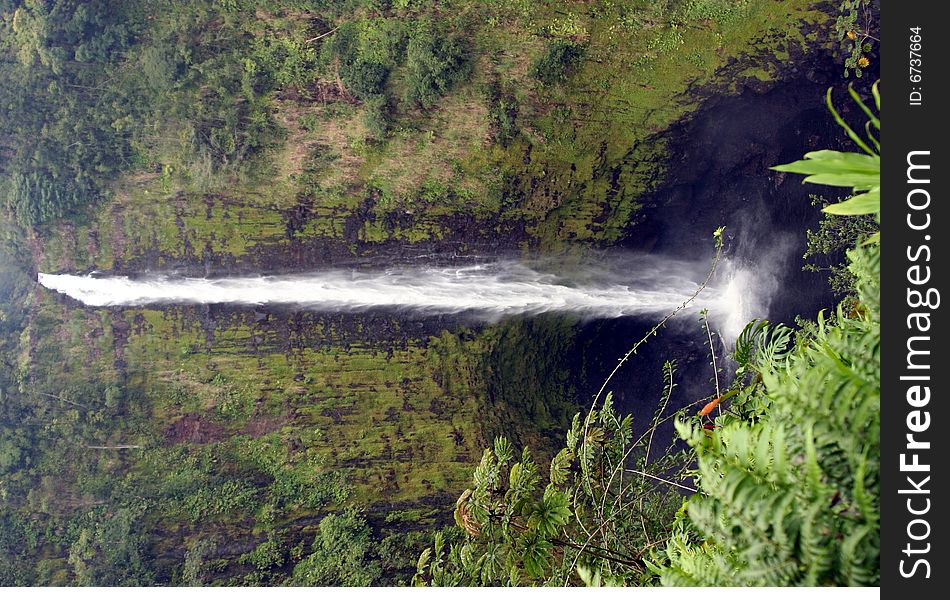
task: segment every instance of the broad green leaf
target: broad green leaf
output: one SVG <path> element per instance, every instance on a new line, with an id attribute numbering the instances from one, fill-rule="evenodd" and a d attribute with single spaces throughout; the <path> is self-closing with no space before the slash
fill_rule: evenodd
<path id="1" fill-rule="evenodd" d="M 421 573 L 424 572 L 426 567 L 429 563 L 431 559 L 431 548 L 426 547 L 423 551 L 420 556 L 417 563 L 417 571 Z"/>
<path id="2" fill-rule="evenodd" d="M 536 504 L 528 520 L 528 527 L 536 531 L 542 536 L 551 537 L 556 536 L 562 525 L 568 521 L 572 514 L 568 497 L 565 493 L 557 490 L 550 484 L 546 489 L 540 502 Z"/>
<path id="3" fill-rule="evenodd" d="M 805 178 L 802 182 L 843 187 L 849 187 L 859 190 L 867 190 L 879 185 L 880 179 L 879 175 L 868 175 L 855 172 L 844 172 L 840 173 L 822 173 L 811 175 Z"/>
<path id="4" fill-rule="evenodd" d="M 558 454 L 552 459 L 550 467 L 550 482 L 555 485 L 560 485 L 566 482 L 573 456 L 569 449 L 563 447 Z"/>
<path id="5" fill-rule="evenodd" d="M 805 159 L 786 164 L 772 167 L 773 170 L 805 174 L 854 172 L 869 175 L 880 175 L 880 158 L 865 155 L 832 151 L 818 151 L 805 154 Z"/>
<path id="6" fill-rule="evenodd" d="M 875 155 L 870 155 L 858 153 L 823 149 L 808 152 L 804 156 L 807 160 L 838 161 L 851 165 L 856 169 L 864 169 L 868 170 L 879 171 L 880 167 L 880 157 Z"/>
<path id="7" fill-rule="evenodd" d="M 866 193 L 855 196 L 843 202 L 830 205 L 824 208 L 823 211 L 830 214 L 841 215 L 859 215 L 876 213 L 880 211 L 880 200 L 879 187 Z"/>
<path id="8" fill-rule="evenodd" d="M 869 190 L 880 186 L 880 158 L 852 153 L 844 153 L 833 151 L 817 151 L 806 154 L 806 159 L 783 165 L 773 167 L 774 170 L 808 175 L 803 182 L 818 184 L 846 187 L 850 187 L 856 191 Z"/>
<path id="9" fill-rule="evenodd" d="M 510 461 L 513 455 L 513 451 L 512 446 L 508 439 L 502 436 L 500 436 L 495 438 L 494 443 L 494 449 L 497 460 L 499 464 L 503 465 Z"/>
<path id="10" fill-rule="evenodd" d="M 522 463 L 516 463 L 510 468 L 509 475 L 509 490 L 512 492 L 519 491 L 522 484 L 521 477 L 521 473 Z"/>

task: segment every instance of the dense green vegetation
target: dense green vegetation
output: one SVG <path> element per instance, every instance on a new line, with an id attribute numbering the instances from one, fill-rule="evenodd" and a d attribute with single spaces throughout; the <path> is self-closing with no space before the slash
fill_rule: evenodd
<path id="1" fill-rule="evenodd" d="M 822 318 L 790 347 L 787 330 L 754 326 L 736 353 L 753 360 L 739 365 L 750 379 L 741 382 L 738 392 L 710 434 L 698 424 L 684 423 L 678 430 L 696 451 L 697 469 L 693 475 L 701 493 L 687 501 L 685 515 L 675 523 L 664 557 L 669 563 L 658 568 L 663 585 L 879 585 L 880 374 L 879 248 L 852 251 L 852 267 L 859 285 L 860 314 L 852 316 L 839 309 L 830 321 Z"/>
<path id="2" fill-rule="evenodd" d="M 664 132 L 710 97 L 778 79 L 794 61 L 833 43 L 830 16 L 807 0 L 700 0 L 663 2 L 286 0 L 84 1 L 0 0 L 0 359 L 0 583 L 75 585 L 355 585 L 442 581 L 464 583 L 654 582 L 644 548 L 657 552 L 681 502 L 665 481 L 684 463 L 683 449 L 642 433 L 603 402 L 572 425 L 580 374 L 553 358 L 570 345 L 580 325 L 566 318 L 506 322 L 475 328 L 437 324 L 418 326 L 382 316 L 267 314 L 186 307 L 155 309 L 86 309 L 34 285 L 36 271 L 266 270 L 383 259 L 405 248 L 422 255 L 438 244 L 470 253 L 499 240 L 526 251 L 610 245 L 637 221 L 643 197 L 662 179 L 668 150 Z M 480 477 L 452 523 L 451 507 L 481 456 Z M 421 551 L 435 544 L 423 566 L 415 567 Z M 637 515 L 636 521 L 618 525 L 619 513 Z M 660 409 L 656 424 L 675 413 Z M 624 494 L 608 501 L 620 481 Z"/>

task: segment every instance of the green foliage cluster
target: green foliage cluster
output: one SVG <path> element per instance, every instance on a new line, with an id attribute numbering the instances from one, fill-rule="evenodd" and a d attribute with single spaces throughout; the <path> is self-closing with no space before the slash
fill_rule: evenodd
<path id="1" fill-rule="evenodd" d="M 879 40 L 874 34 L 878 33 L 879 3 L 874 0 L 841 0 L 838 4 L 838 15 L 835 21 L 834 27 L 836 39 L 846 54 L 844 65 L 844 76 L 849 77 L 852 73 L 859 79 L 871 63 L 870 56 L 875 49 L 875 43 L 879 45 Z"/>
<path id="2" fill-rule="evenodd" d="M 245 70 L 252 78 L 260 74 L 266 79 L 256 85 L 268 88 L 285 88 L 289 86 L 303 87 L 313 81 L 317 55 L 315 50 L 303 40 L 272 33 L 269 35 L 255 38 L 251 46 L 251 56 L 245 60 Z"/>
<path id="3" fill-rule="evenodd" d="M 305 86 L 315 77 L 316 53 L 299 32 L 281 30 L 249 17 L 260 7 L 253 3 L 236 3 L 222 13 L 217 3 L 204 0 L 181 2 L 58 1 L 16 3 L 0 14 L 0 185 L 2 205 L 24 227 L 37 226 L 74 213 L 96 201 L 116 176 L 135 168 L 156 168 L 158 163 L 169 160 L 185 165 L 183 175 L 199 176 L 202 169 L 231 167 L 274 145 L 279 131 L 271 113 L 271 96 L 287 86 Z"/>
<path id="4" fill-rule="evenodd" d="M 499 82 L 494 81 L 488 86 L 487 95 L 489 103 L 489 114 L 493 128 L 494 139 L 503 147 L 508 147 L 521 131 L 517 122 L 520 107 L 517 99 L 514 94 L 507 90 L 503 90 Z"/>
<path id="5" fill-rule="evenodd" d="M 107 0 L 80 2 L 76 0 L 57 0 L 53 2 L 16 2 L 0 14 L 0 179 L 8 179 L 2 204 L 23 226 L 30 226 L 68 214 L 79 206 L 96 199 L 99 185 L 116 172 L 129 157 L 129 146 L 114 126 L 117 107 L 125 108 L 124 99 L 101 86 L 141 32 L 142 20 L 125 3 Z"/>
<path id="6" fill-rule="evenodd" d="M 153 75 L 147 79 L 133 78 L 125 84 L 137 87 L 142 97 L 136 105 L 150 109 L 144 117 L 144 128 L 130 124 L 129 137 L 139 159 L 149 164 L 167 156 L 183 164 L 186 176 L 199 169 L 200 160 L 207 160 L 213 169 L 234 166 L 277 144 L 279 130 L 273 119 L 271 102 L 273 94 L 285 86 L 302 86 L 311 80 L 310 71 L 316 58 L 314 50 L 305 44 L 301 32 L 287 31 L 249 18 L 256 7 L 242 5 L 223 14 L 212 4 L 196 1 L 171 4 L 160 12 L 150 10 L 149 40 L 135 47 L 144 72 Z M 160 134 L 158 128 L 173 122 L 176 139 Z"/>
<path id="7" fill-rule="evenodd" d="M 860 241 L 874 234 L 879 226 L 874 215 L 851 216 L 837 215 L 825 213 L 822 217 L 816 230 L 806 231 L 806 251 L 803 256 L 806 261 L 802 270 L 813 272 L 827 272 L 829 284 L 835 294 L 843 298 L 854 297 L 856 280 L 843 257 L 846 251 L 854 247 Z M 822 208 L 841 200 L 832 201 L 818 195 L 811 195 L 812 205 Z"/>
<path id="8" fill-rule="evenodd" d="M 363 42 L 365 31 L 375 31 L 367 27 L 361 27 L 359 22 L 346 22 L 339 26 L 333 36 L 323 47 L 324 54 L 328 56 L 347 90 L 364 100 L 372 96 L 382 94 L 390 71 L 399 54 L 402 36 L 400 31 L 394 36 L 398 41 L 387 49 L 394 54 L 371 52 Z"/>
<path id="9" fill-rule="evenodd" d="M 405 80 L 406 86 L 405 100 L 422 108 L 429 108 L 450 90 L 452 86 L 464 80 L 470 72 L 471 64 L 465 55 L 462 38 L 459 34 L 450 32 L 430 21 L 420 21 L 410 37 L 407 47 L 406 70 Z"/>
<path id="10" fill-rule="evenodd" d="M 286 555 L 283 545 L 277 534 L 271 531 L 265 540 L 260 543 L 251 551 L 242 555 L 238 561 L 252 566 L 256 569 L 245 577 L 245 582 L 249 584 L 256 584 L 261 582 L 284 564 Z"/>
<path id="11" fill-rule="evenodd" d="M 78 191 L 72 183 L 57 182 L 35 172 L 27 174 L 15 173 L 9 180 L 6 195 L 6 207 L 14 215 L 17 222 L 26 227 L 32 227 L 46 221 L 66 215 L 88 203 L 82 192 Z"/>
<path id="12" fill-rule="evenodd" d="M 580 64 L 584 55 L 583 47 L 573 42 L 559 40 L 550 44 L 545 52 L 532 66 L 532 75 L 545 85 L 552 85 L 564 81 Z"/>
<path id="13" fill-rule="evenodd" d="M 339 78 L 346 90 L 362 100 L 366 108 L 365 120 L 370 136 L 378 140 L 384 139 L 390 127 L 391 107 L 386 87 L 391 71 L 404 59 L 406 40 L 405 26 L 400 21 L 393 19 L 376 19 L 364 21 L 347 21 L 338 26 L 334 34 L 322 47 L 323 60 Z"/>
<path id="14" fill-rule="evenodd" d="M 229 382 L 219 374 L 214 377 L 210 383 L 219 391 L 216 406 L 220 414 L 229 420 L 244 421 L 249 418 L 255 407 L 256 400 L 248 384 L 239 387 Z"/>
<path id="15" fill-rule="evenodd" d="M 113 511 L 99 510 L 90 512 L 85 519 L 80 519 L 75 539 L 69 549 L 68 562 L 75 574 L 77 584 L 85 586 L 139 586 L 152 584 L 153 579 L 149 569 L 146 553 L 147 537 L 142 518 L 144 506 L 121 506 Z"/>
<path id="16" fill-rule="evenodd" d="M 683 10 L 684 17 L 688 19 L 710 19 L 722 24 L 730 24 L 746 17 L 749 9 L 749 0 L 688 0 L 685 4 Z"/>
<path id="17" fill-rule="evenodd" d="M 295 566 L 292 579 L 292 585 L 309 586 L 369 586 L 378 582 L 381 574 L 380 561 L 375 551 L 375 545 L 369 528 L 365 520 L 352 510 L 339 514 L 328 515 L 321 520 L 318 535 L 312 544 L 312 552 Z"/>
<path id="18" fill-rule="evenodd" d="M 322 48 L 322 61 L 331 77 L 337 77 L 345 90 L 363 102 L 365 108 L 364 119 L 371 138 L 381 140 L 386 137 L 390 127 L 396 101 L 401 100 L 411 107 L 430 108 L 456 84 L 464 80 L 470 71 L 470 65 L 464 54 L 461 35 L 451 31 L 441 23 L 425 17 L 409 21 L 391 18 L 376 17 L 345 21 L 337 27 Z M 399 69 L 401 81 L 398 86 L 389 85 L 391 76 Z M 401 96 L 393 93 L 396 87 L 402 91 Z"/>
<path id="19" fill-rule="evenodd" d="M 697 419 L 678 423 L 678 431 L 697 453 L 696 479 L 701 493 L 689 500 L 664 554 L 669 564 L 658 570 L 665 585 L 876 585 L 879 581 L 879 484 L 880 366 L 879 245 L 850 251 L 852 269 L 859 282 L 860 311 L 852 317 L 840 309 L 831 322 L 820 317 L 811 334 L 791 347 L 787 329 L 750 324 L 736 348 L 743 376 L 736 381 L 737 395 L 728 411 L 714 420 L 714 430 L 705 429 Z"/>
<path id="20" fill-rule="evenodd" d="M 543 469 L 526 447 L 518 459 L 508 439 L 497 437 L 492 448 L 486 449 L 473 477 L 474 486 L 464 492 L 458 500 L 455 513 L 456 524 L 465 532 L 465 539 L 447 547 L 444 534 L 437 534 L 434 546 L 420 555 L 414 585 L 562 585 L 587 581 L 594 577 L 612 584 L 639 584 L 650 579 L 643 551 L 658 542 L 679 505 L 678 495 L 668 493 L 669 473 L 677 469 L 684 457 L 671 448 L 652 460 L 653 431 L 661 421 L 673 387 L 674 364 L 666 364 L 664 372 L 670 382 L 649 430 L 635 438 L 632 417 L 617 415 L 609 394 L 600 409 L 575 416 L 564 446 Z"/>
<path id="21" fill-rule="evenodd" d="M 322 457 L 313 452 L 301 457 L 291 457 L 286 443 L 277 432 L 255 439 L 251 439 L 241 436 L 233 437 L 232 442 L 243 461 L 252 464 L 270 478 L 269 491 L 274 500 L 291 509 L 301 507 L 312 509 L 318 509 L 328 505 L 342 505 L 353 491 L 342 472 L 327 470 L 324 466 Z"/>
<path id="22" fill-rule="evenodd" d="M 35 567 L 35 561 L 33 555 L 39 547 L 40 532 L 33 528 L 26 518 L 10 506 L 6 504 L 0 506 L 0 586 L 8 587 L 30 585 Z"/>
<path id="23" fill-rule="evenodd" d="M 257 490 L 241 482 L 229 480 L 214 488 L 206 487 L 199 488 L 196 492 L 184 498 L 181 506 L 193 524 L 209 518 L 231 514 L 237 511 L 246 512 L 256 507 Z"/>

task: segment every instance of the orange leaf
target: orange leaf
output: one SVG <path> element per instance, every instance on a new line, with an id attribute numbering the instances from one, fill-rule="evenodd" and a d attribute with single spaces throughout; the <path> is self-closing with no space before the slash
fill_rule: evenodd
<path id="1" fill-rule="evenodd" d="M 699 416 L 705 416 L 709 414 L 721 401 L 721 397 L 718 397 L 706 404 L 699 412 Z"/>

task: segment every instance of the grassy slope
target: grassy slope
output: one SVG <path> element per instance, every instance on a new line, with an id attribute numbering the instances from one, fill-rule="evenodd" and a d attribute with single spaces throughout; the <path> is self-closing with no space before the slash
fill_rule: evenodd
<path id="1" fill-rule="evenodd" d="M 65 224 L 41 240 L 40 271 L 123 268 L 154 255 L 149 264 L 200 263 L 209 256 L 222 263 L 259 264 L 261 254 L 289 250 L 288 215 L 301 204 L 307 217 L 291 237 L 323 241 L 345 253 L 360 254 L 375 242 L 434 240 L 451 234 L 453 216 L 475 214 L 486 237 L 505 233 L 512 222 L 526 224 L 525 247 L 558 248 L 567 242 L 610 243 L 636 218 L 638 200 L 663 173 L 663 130 L 697 106 L 703 85 L 739 85 L 716 80 L 716 73 L 737 57 L 742 78 L 768 79 L 792 46 L 806 44 L 800 29 L 824 19 L 804 1 L 699 2 L 671 12 L 653 8 L 653 1 L 628 4 L 557 2 L 444 3 L 444 18 L 472 28 L 473 76 L 426 113 L 401 105 L 391 136 L 379 144 L 365 143 L 360 105 L 296 99 L 274 100 L 288 142 L 246 174 L 199 185 L 192 166 L 170 154 L 153 158 L 174 168 L 170 175 L 137 173 L 116 184 L 111 200 L 80 224 Z M 232 478 L 254 484 L 261 476 L 245 462 L 254 443 L 275 444 L 284 467 L 314 485 L 314 474 L 345 470 L 359 504 L 408 501 L 459 490 L 484 442 L 486 397 L 484 361 L 506 332 L 500 325 L 475 334 L 399 335 L 399 343 L 379 344 L 360 337 L 359 330 L 374 325 L 358 318 L 345 325 L 330 319 L 308 325 L 311 340 L 290 352 L 279 338 L 284 330 L 241 316 L 217 322 L 212 339 L 192 311 L 97 311 L 65 306 L 59 298 L 39 290 L 20 365 L 38 387 L 52 393 L 91 385 L 121 387 L 124 431 L 107 422 L 94 426 L 104 443 L 136 442 L 148 450 L 102 457 L 96 471 L 79 473 L 80 499 L 61 509 L 66 512 L 96 497 L 96 478 L 106 473 L 171 480 L 184 458 L 213 453 L 219 461 L 200 475 L 214 483 Z M 265 509 L 281 498 L 272 488 L 248 506 L 191 522 L 178 505 L 151 507 L 154 523 L 165 538 L 156 553 L 208 536 L 300 528 L 300 520 L 333 507 L 332 501 L 317 509 L 290 503 L 272 517 Z M 573 39 L 588 46 L 583 67 L 563 84 L 543 87 L 529 75 L 530 66 L 553 38 Z M 494 143 L 485 88 L 493 80 L 518 99 L 520 135 L 507 147 Z M 402 74 L 397 70 L 389 83 L 398 94 Z M 64 556 L 50 570 L 64 572 Z"/>

